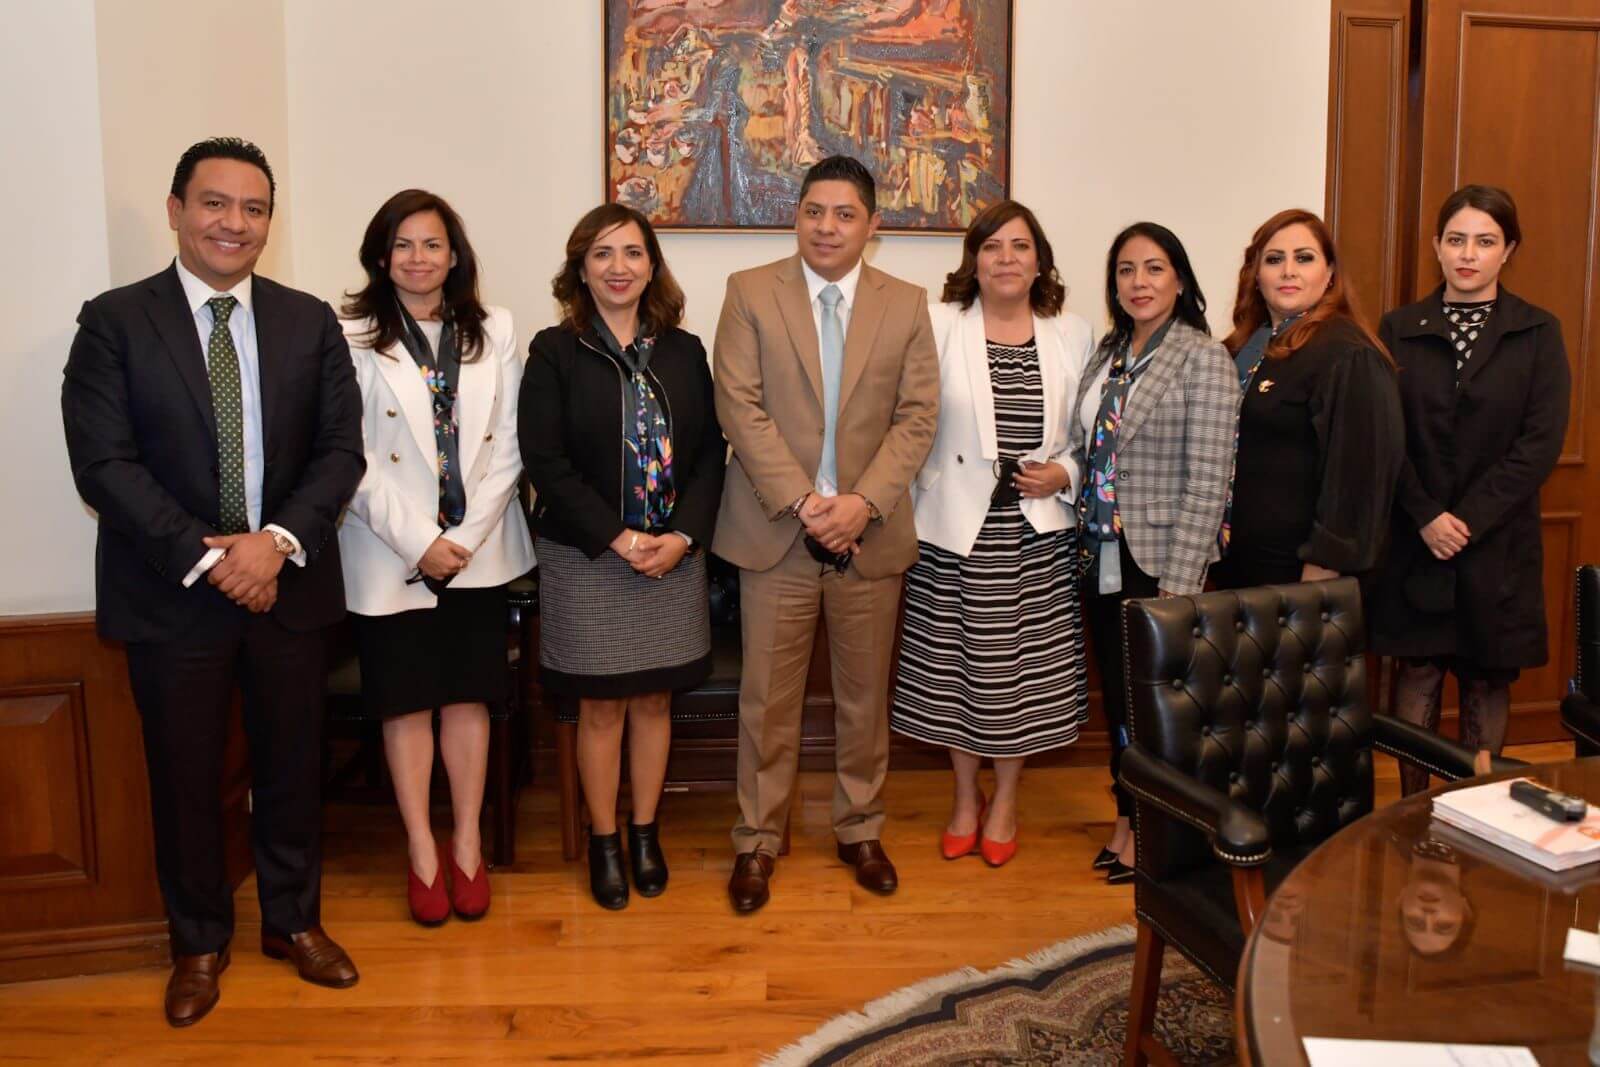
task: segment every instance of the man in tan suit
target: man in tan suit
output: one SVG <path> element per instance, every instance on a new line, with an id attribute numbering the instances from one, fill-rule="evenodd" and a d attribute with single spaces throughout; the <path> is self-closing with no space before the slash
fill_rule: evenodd
<path id="1" fill-rule="evenodd" d="M 832 812 L 839 857 L 853 868 L 858 883 L 878 893 L 894 892 L 898 877 L 879 840 L 884 817 L 881 795 L 888 759 L 887 694 L 903 573 L 918 556 L 908 488 L 932 446 L 939 398 L 938 361 L 923 290 L 862 264 L 861 253 L 879 224 L 873 178 L 858 161 L 836 155 L 817 163 L 805 176 L 797 210 L 798 256 L 731 275 L 714 347 L 716 411 L 735 454 L 729 467 L 712 550 L 740 567 L 743 652 L 738 763 L 739 821 L 732 832 L 737 858 L 728 891 L 735 910 L 748 913 L 764 906 L 797 774 L 804 686 L 819 614 L 827 621 L 836 717 L 836 782 Z"/>

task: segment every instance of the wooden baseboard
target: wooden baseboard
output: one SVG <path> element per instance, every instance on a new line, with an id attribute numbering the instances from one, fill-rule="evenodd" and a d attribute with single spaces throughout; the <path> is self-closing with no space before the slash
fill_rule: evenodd
<path id="1" fill-rule="evenodd" d="M 0 936 L 0 984 L 109 972 L 164 965 L 171 960 L 167 921 L 162 920 L 56 930 L 45 930 Z"/>

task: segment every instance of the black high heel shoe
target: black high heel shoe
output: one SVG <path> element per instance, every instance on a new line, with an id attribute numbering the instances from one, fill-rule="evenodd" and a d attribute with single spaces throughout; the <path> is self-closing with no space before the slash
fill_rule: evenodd
<path id="1" fill-rule="evenodd" d="M 1135 877 L 1135 868 L 1124 864 L 1114 859 L 1113 863 L 1107 868 L 1106 884 L 1111 885 L 1117 885 L 1133 881 Z"/>
<path id="2" fill-rule="evenodd" d="M 663 892 L 668 880 L 668 869 L 659 842 L 659 820 L 646 824 L 629 824 L 629 859 L 635 886 L 642 897 L 656 897 Z"/>
<path id="3" fill-rule="evenodd" d="M 1097 870 L 1109 868 L 1118 862 L 1118 853 L 1107 847 L 1103 847 L 1092 861 L 1092 868 Z"/>
<path id="4" fill-rule="evenodd" d="M 591 893 L 598 904 L 610 910 L 620 910 L 628 904 L 629 886 L 623 863 L 620 834 L 614 832 L 606 835 L 590 834 L 588 854 Z"/>

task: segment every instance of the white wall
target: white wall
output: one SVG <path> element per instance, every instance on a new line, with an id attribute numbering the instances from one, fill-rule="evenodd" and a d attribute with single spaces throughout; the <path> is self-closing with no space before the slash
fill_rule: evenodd
<path id="1" fill-rule="evenodd" d="M 4 524 L 0 613 L 92 608 L 92 527 L 69 484 L 59 422 L 60 373 L 80 300 L 160 268 L 173 252 L 162 205 L 175 156 L 194 139 L 231 131 L 261 143 L 278 173 L 280 205 L 262 270 L 333 301 L 360 280 L 355 254 L 366 221 L 387 195 L 412 184 L 442 193 L 462 212 L 484 265 L 485 298 L 513 309 L 524 341 L 555 318 L 548 287 L 572 223 L 600 199 L 601 0 L 474 0 L 443 7 L 435 0 L 6 0 L 7 33 L 0 45 L 0 98 L 15 102 L 0 114 L 9 165 L 0 178 L 15 215 L 0 299 L 0 358 L 9 381 L 0 444 L 11 458 L 7 484 L 32 512 Z M 1073 307 L 1101 328 L 1104 248 L 1119 227 L 1141 217 L 1167 223 L 1184 238 L 1210 299 L 1213 327 L 1226 328 L 1240 252 L 1257 223 L 1286 205 L 1323 206 L 1330 0 L 1015 0 L 1013 192 L 1037 211 L 1054 243 Z M 689 295 L 688 326 L 710 341 L 729 271 L 790 254 L 791 235 L 665 235 L 665 255 Z M 958 238 L 902 236 L 882 238 L 868 253 L 875 265 L 936 290 L 959 259 Z"/>
<path id="2" fill-rule="evenodd" d="M 524 339 L 555 318 L 548 287 L 573 222 L 600 199 L 600 0 L 480 0 L 452 8 L 449 34 L 432 33 L 439 16 L 432 0 L 390 0 L 381 19 L 365 3 L 285 0 L 291 153 L 296 171 L 295 275 L 299 284 L 329 298 L 361 280 L 355 254 L 364 225 L 384 198 L 411 184 L 441 193 L 461 212 L 484 263 L 486 299 L 512 308 Z M 1255 226 L 1281 207 L 1300 204 L 1320 212 L 1324 196 L 1329 0 L 1116 0 L 1016 0 L 1013 121 L 1014 194 L 1040 213 L 1078 309 L 1099 327 L 1103 320 L 1103 266 L 1107 243 L 1125 223 L 1146 217 L 1168 224 L 1185 240 L 1211 301 L 1213 327 L 1227 324 L 1240 254 Z M 710 342 L 729 272 L 792 253 L 791 235 L 664 234 L 664 255 L 688 295 L 688 327 Z M 891 236 L 868 252 L 875 265 L 936 290 L 960 259 L 958 237 Z"/>
<path id="3" fill-rule="evenodd" d="M 62 369 L 81 301 L 108 287 L 109 275 L 97 84 L 93 0 L 7 5 L 0 49 L 0 141 L 7 163 L 0 170 L 0 203 L 6 204 L 4 238 L 7 249 L 0 279 L 0 371 L 6 383 L 0 414 L 0 448 L 8 513 L 0 524 L 0 614 L 79 610 L 92 606 L 94 525 L 71 484 L 60 414 Z"/>
<path id="4" fill-rule="evenodd" d="M 119 286 L 150 275 L 172 257 L 176 246 L 163 209 L 177 159 L 192 143 L 209 136 L 242 136 L 262 147 L 273 169 L 278 191 L 269 241 L 258 265 L 259 272 L 292 285 L 293 177 L 289 167 L 282 0 L 97 0 L 94 6 L 98 42 L 100 126 L 103 147 L 112 283 Z"/>

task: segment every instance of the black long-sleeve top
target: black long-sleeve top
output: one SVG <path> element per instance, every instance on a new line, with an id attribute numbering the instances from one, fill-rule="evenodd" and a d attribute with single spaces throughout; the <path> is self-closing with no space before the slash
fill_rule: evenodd
<path id="1" fill-rule="evenodd" d="M 1244 394 L 1241 404 L 1229 550 L 1222 572 L 1240 578 L 1231 585 L 1297 579 L 1301 565 L 1310 562 L 1344 574 L 1361 574 L 1376 567 L 1385 543 L 1395 483 L 1404 453 L 1404 429 L 1394 368 L 1351 321 L 1335 317 L 1290 357 L 1264 360 Z"/>
<path id="2" fill-rule="evenodd" d="M 577 548 L 596 559 L 625 528 L 622 503 L 624 450 L 623 414 L 625 371 L 593 334 L 581 335 L 563 325 L 544 329 L 533 338 L 519 397 L 518 433 L 525 466 L 536 494 L 534 518 L 538 536 Z M 648 372 L 668 413 L 677 500 L 665 526 L 709 547 L 722 493 L 726 447 L 716 415 L 710 369 L 702 343 L 691 333 L 675 328 L 659 332 Z"/>

